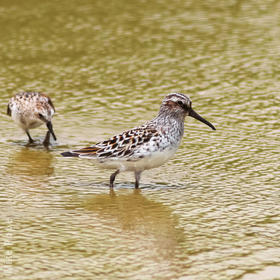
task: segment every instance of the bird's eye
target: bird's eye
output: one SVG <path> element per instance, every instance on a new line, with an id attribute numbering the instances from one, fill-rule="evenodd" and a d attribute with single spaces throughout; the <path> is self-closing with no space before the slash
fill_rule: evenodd
<path id="1" fill-rule="evenodd" d="M 179 100 L 177 103 L 181 106 L 183 105 L 183 102 Z"/>
<path id="2" fill-rule="evenodd" d="M 40 119 L 44 119 L 43 115 L 39 113 L 38 115 Z"/>

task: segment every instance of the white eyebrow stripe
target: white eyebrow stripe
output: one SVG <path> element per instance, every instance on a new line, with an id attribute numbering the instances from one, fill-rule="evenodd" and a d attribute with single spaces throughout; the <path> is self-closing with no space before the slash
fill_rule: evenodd
<path id="1" fill-rule="evenodd" d="M 170 99 L 175 98 L 186 100 L 185 101 L 190 107 L 191 103 L 191 99 L 187 96 L 183 94 L 174 92 L 175 93 L 171 93 L 167 95 L 166 99 Z"/>
<path id="2" fill-rule="evenodd" d="M 186 96 L 180 93 L 178 93 L 174 92 L 176 93 L 171 93 L 167 96 L 169 97 L 176 96 L 181 98 L 186 99 Z"/>

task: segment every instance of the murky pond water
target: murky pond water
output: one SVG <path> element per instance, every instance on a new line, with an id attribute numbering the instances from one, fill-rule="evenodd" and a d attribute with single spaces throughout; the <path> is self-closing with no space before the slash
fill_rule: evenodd
<path id="1" fill-rule="evenodd" d="M 280 169 L 279 152 L 280 52 L 279 1 L 124 1 L 56 0 L 44 1 L 10 1 L 2 0 L 0 4 L 0 60 L 0 96 L 1 106 L 0 141 L 1 173 L 0 182 L 1 262 L 0 279 L 155 279 L 206 280 L 229 279 L 253 280 L 280 279 Z M 162 99 L 167 93 L 178 90 L 192 97 L 194 108 L 217 127 L 217 132 L 188 117 L 185 126 L 185 135 L 176 157 L 161 167 L 143 173 L 140 191 L 134 191 L 133 174 L 123 173 L 118 176 L 114 193 L 109 191 L 108 182 L 111 171 L 99 169 L 89 160 L 66 159 L 60 156 L 60 152 L 94 143 L 153 118 L 157 112 Z M 53 122 L 58 141 L 48 152 L 41 146 L 26 147 L 27 136 L 5 114 L 7 101 L 13 94 L 23 90 L 43 91 L 51 96 L 57 111 Z M 30 132 L 39 144 L 43 139 L 45 128 L 39 128 Z"/>

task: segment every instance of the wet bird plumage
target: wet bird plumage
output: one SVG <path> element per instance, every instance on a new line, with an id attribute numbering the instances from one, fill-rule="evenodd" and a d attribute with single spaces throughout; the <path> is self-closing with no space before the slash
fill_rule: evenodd
<path id="1" fill-rule="evenodd" d="M 29 133 L 29 130 L 40 126 L 43 124 L 46 124 L 48 131 L 45 138 L 44 143 L 45 147 L 49 145 L 49 138 L 51 134 L 56 141 L 56 137 L 53 131 L 51 120 L 55 110 L 54 106 L 50 98 L 45 94 L 37 92 L 22 92 L 15 95 L 10 99 L 7 108 L 7 114 L 25 131 L 28 136 L 30 143 L 34 142 Z"/>
<path id="2" fill-rule="evenodd" d="M 184 120 L 186 115 L 192 116 L 198 119 L 214 129 L 215 127 L 196 113 L 191 107 L 191 100 L 186 96 L 180 93 L 171 93 L 165 97 L 160 107 L 159 113 L 157 117 L 143 125 L 124 132 L 111 138 L 110 139 L 82 149 L 61 153 L 66 157 L 75 157 L 95 159 L 105 168 L 115 169 L 116 171 L 111 175 L 110 182 L 110 187 L 112 187 L 116 176 L 119 172 L 126 171 L 134 171 L 136 180 L 135 185 L 136 189 L 139 185 L 140 175 L 144 170 L 160 166 L 174 155 L 181 141 L 184 131 Z"/>

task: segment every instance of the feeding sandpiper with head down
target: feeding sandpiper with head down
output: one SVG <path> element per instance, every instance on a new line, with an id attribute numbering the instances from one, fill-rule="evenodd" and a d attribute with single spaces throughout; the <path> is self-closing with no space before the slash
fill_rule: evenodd
<path id="1" fill-rule="evenodd" d="M 116 170 L 110 177 L 110 187 L 113 188 L 116 175 L 121 172 L 126 171 L 132 171 L 135 175 L 135 188 L 139 188 L 140 175 L 144 170 L 154 168 L 160 166 L 173 156 L 178 148 L 182 138 L 184 130 L 184 120 L 186 116 L 190 116 L 204 123 L 215 130 L 215 127 L 192 109 L 192 103 L 190 98 L 181 93 L 170 93 L 164 99 L 162 103 L 157 117 L 141 126 L 131 129 L 113 137 L 108 140 L 98 143 L 92 146 L 72 151 L 61 153 L 66 157 L 76 157 L 94 159 L 103 167 Z"/>
<path id="2" fill-rule="evenodd" d="M 8 104 L 7 110 L 7 114 L 11 116 L 14 121 L 25 131 L 29 139 L 29 143 L 33 143 L 34 141 L 30 135 L 29 130 L 38 127 L 43 124 L 47 125 L 48 130 L 43 143 L 46 147 L 49 145 L 50 133 L 56 141 L 56 137 L 54 133 L 52 124 L 51 120 L 53 115 L 55 111 L 53 104 L 50 98 L 46 95 L 42 93 L 34 92 L 23 92 L 17 94 L 11 98 Z"/>

